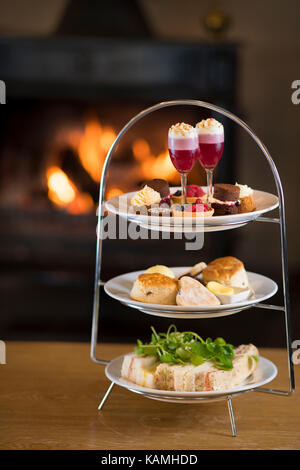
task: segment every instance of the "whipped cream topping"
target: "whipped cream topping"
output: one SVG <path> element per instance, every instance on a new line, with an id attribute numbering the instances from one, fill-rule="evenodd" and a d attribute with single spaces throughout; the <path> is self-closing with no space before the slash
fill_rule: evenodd
<path id="1" fill-rule="evenodd" d="M 169 137 L 178 138 L 195 138 L 197 135 L 195 128 L 189 124 L 183 123 L 185 122 L 181 122 L 171 126 L 169 130 Z"/>
<path id="2" fill-rule="evenodd" d="M 171 126 L 168 133 L 168 145 L 170 149 L 175 150 L 193 150 L 198 149 L 199 144 L 198 143 L 198 137 L 196 129 L 192 126 L 188 124 L 182 122 Z"/>
<path id="3" fill-rule="evenodd" d="M 217 134 L 221 135 L 224 134 L 224 129 L 222 123 L 219 122 L 213 118 L 209 118 L 205 120 L 204 119 L 196 124 L 196 129 L 199 135 L 200 134 Z"/>
<path id="4" fill-rule="evenodd" d="M 253 195 L 253 189 L 250 187 L 246 185 L 243 185 L 236 183 L 236 187 L 237 185 L 240 189 L 240 193 L 239 197 L 240 199 L 246 197 Z"/>
<path id="5" fill-rule="evenodd" d="M 161 200 L 161 198 L 160 193 L 156 191 L 150 187 L 146 185 L 145 185 L 143 189 L 137 192 L 131 200 L 131 205 L 138 207 L 145 206 L 149 206 L 153 204 L 159 204 Z"/>

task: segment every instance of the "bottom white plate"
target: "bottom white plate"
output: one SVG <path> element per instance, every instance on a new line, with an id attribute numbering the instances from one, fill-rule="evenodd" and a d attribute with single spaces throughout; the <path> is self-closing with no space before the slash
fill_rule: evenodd
<path id="1" fill-rule="evenodd" d="M 252 390 L 255 388 L 260 387 L 273 380 L 277 375 L 277 366 L 269 360 L 263 357 L 259 357 L 259 361 L 258 366 L 254 373 L 246 379 L 243 383 L 236 387 L 226 390 L 191 392 L 182 392 L 162 390 L 153 389 L 140 386 L 122 378 L 121 375 L 121 368 L 124 356 L 124 355 L 113 360 L 106 366 L 105 373 L 108 378 L 114 383 L 131 391 L 142 394 L 154 399 L 159 399 L 165 401 L 170 401 L 178 399 L 187 400 L 199 399 L 222 398 L 223 396 L 237 394 Z"/>

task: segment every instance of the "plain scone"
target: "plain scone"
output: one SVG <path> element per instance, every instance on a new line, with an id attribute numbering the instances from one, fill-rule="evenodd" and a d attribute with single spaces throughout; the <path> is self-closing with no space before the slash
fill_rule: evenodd
<path id="1" fill-rule="evenodd" d="M 159 273 L 155 273 L 151 274 L 143 274 L 139 275 L 135 282 L 130 293 L 130 297 L 134 300 L 146 303 L 169 305 L 176 305 L 176 296 L 178 287 L 178 283 L 177 279 L 174 279 Z"/>
<path id="2" fill-rule="evenodd" d="M 213 261 L 209 263 L 202 273 L 204 282 L 207 283 L 211 281 L 215 281 L 220 283 L 226 286 L 235 287 L 245 288 L 249 286 L 247 274 L 245 270 L 244 265 L 241 261 L 236 258 L 231 256 L 226 257 L 218 258 Z"/>

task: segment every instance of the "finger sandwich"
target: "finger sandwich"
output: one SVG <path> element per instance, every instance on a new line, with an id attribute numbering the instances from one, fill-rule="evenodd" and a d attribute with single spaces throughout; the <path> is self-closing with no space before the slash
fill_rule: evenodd
<path id="1" fill-rule="evenodd" d="M 207 361 L 201 365 L 195 366 L 190 363 L 183 365 L 168 363 L 158 363 L 155 356 L 140 356 L 133 353 L 124 356 L 121 372 L 121 377 L 142 386 L 155 389 L 176 391 L 183 392 L 209 391 L 230 389 L 239 385 L 254 372 L 257 366 L 259 353 L 257 349 L 252 343 L 248 345 L 241 345 L 235 349 L 235 353 L 232 370 L 221 370 L 216 368 L 211 361 Z"/>

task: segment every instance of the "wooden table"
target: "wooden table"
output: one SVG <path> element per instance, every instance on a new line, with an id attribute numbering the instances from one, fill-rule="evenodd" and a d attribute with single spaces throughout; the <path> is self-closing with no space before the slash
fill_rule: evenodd
<path id="1" fill-rule="evenodd" d="M 296 391 L 292 397 L 277 396 L 256 392 L 251 392 L 232 398 L 238 434 L 236 438 L 232 437 L 226 401 L 194 405 L 165 403 L 151 400 L 115 386 L 101 413 L 97 411 L 98 405 L 109 384 L 102 366 L 94 364 L 89 357 L 89 344 L 75 343 L 8 342 L 7 347 L 7 365 L 0 365 L 0 449 L 132 449 L 182 450 L 209 449 L 300 449 L 300 393 Z M 287 388 L 287 361 L 285 351 L 273 349 L 260 350 L 262 355 L 270 359 L 278 366 L 279 376 L 271 383 L 274 388 Z M 101 356 L 110 359 L 133 349 L 131 345 L 101 345 Z M 296 377 L 300 377 L 300 366 L 295 366 Z"/>

